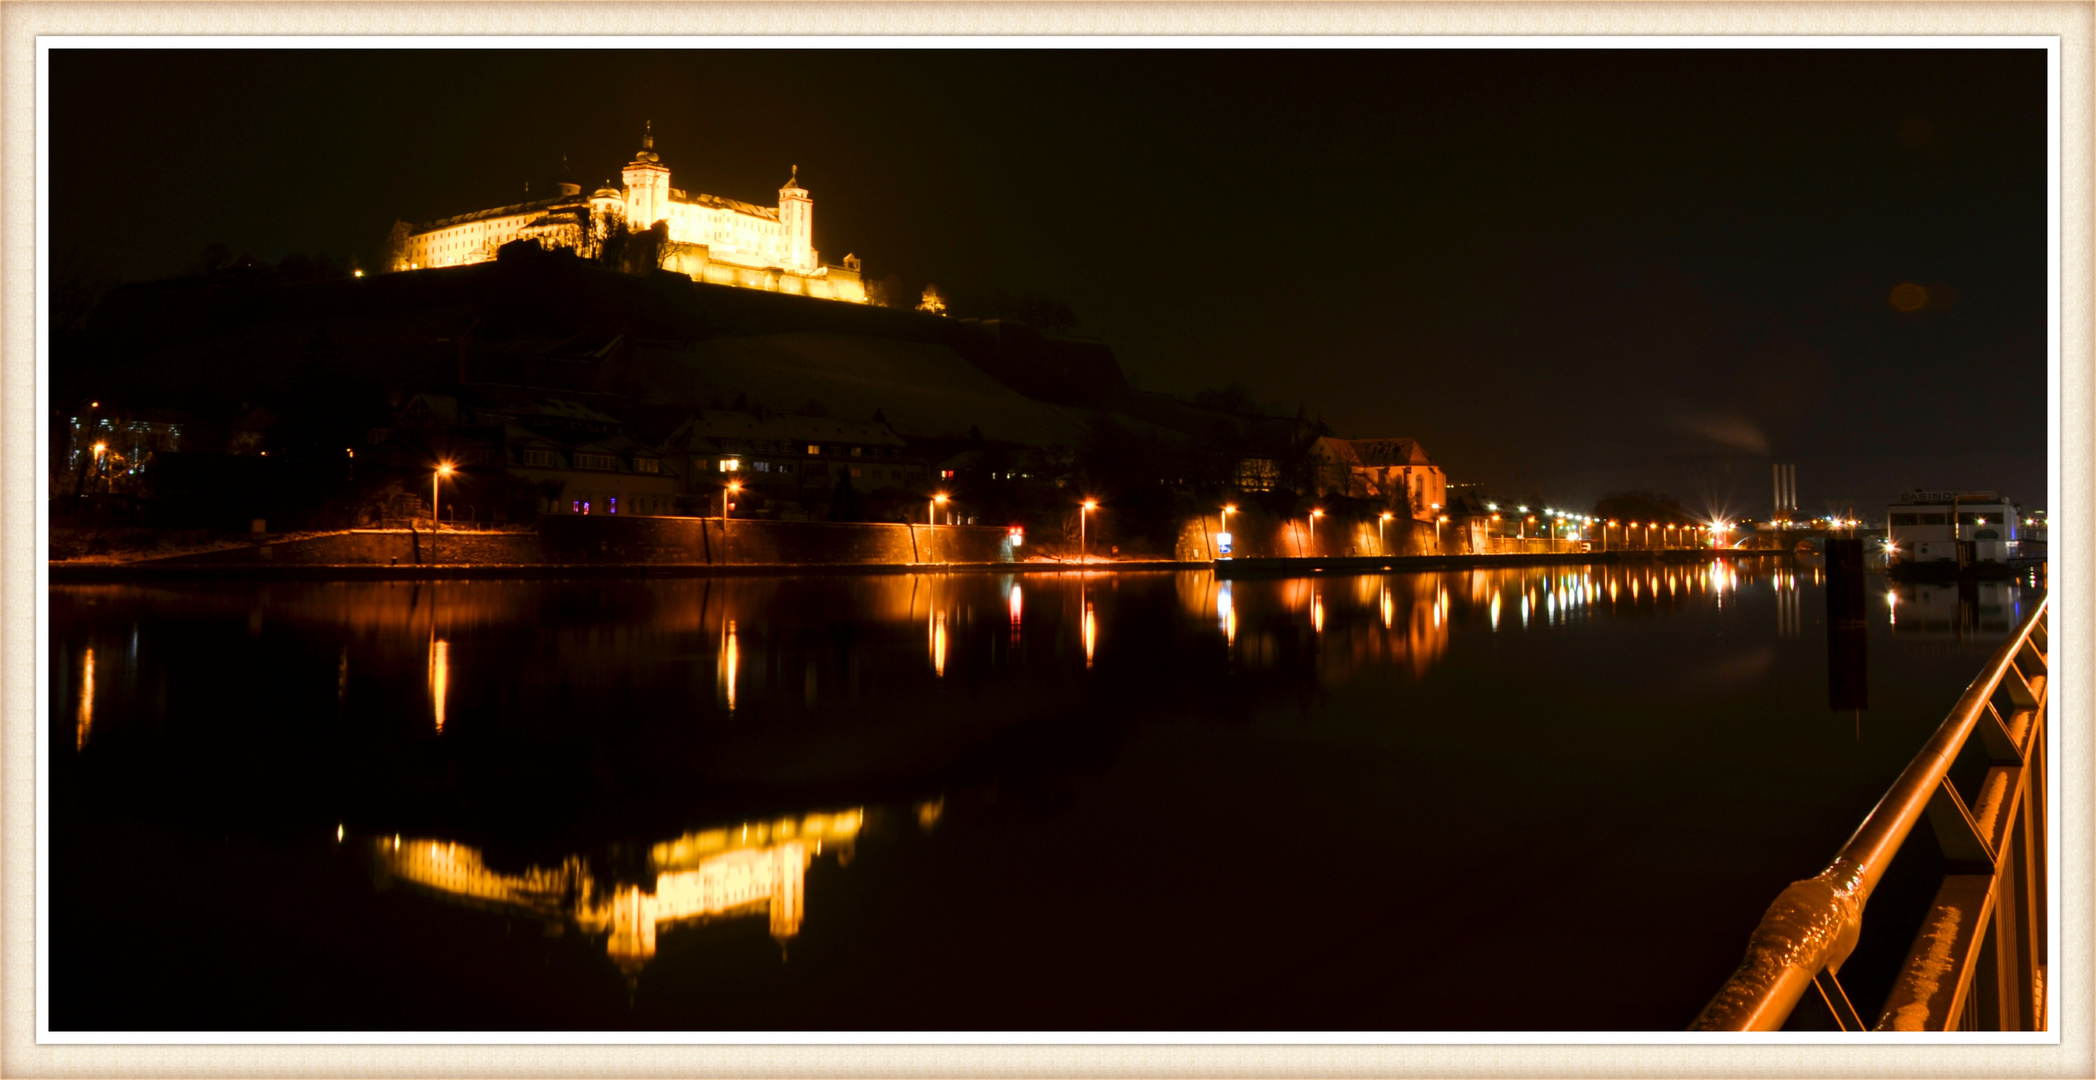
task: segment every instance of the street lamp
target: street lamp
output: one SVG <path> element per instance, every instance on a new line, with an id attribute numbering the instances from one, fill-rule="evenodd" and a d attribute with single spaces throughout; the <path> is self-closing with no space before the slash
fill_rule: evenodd
<path id="1" fill-rule="evenodd" d="M 1309 514 L 1308 520 L 1309 526 L 1309 539 L 1311 548 L 1315 549 L 1315 520 L 1319 517 L 1323 516 L 1324 511 L 1314 508 Z"/>
<path id="2" fill-rule="evenodd" d="M 928 500 L 928 512 L 927 516 L 928 528 L 926 558 L 928 562 L 932 554 L 932 539 L 935 535 L 936 519 L 936 508 L 946 503 L 950 497 L 945 493 L 937 493 Z"/>
<path id="3" fill-rule="evenodd" d="M 1232 513 L 1236 512 L 1237 508 L 1234 504 L 1226 504 L 1221 510 L 1219 517 L 1221 524 L 1220 531 L 1226 539 L 1229 535 L 1228 516 Z M 1211 549 L 1213 555 L 1213 541 L 1211 539 Z"/>
<path id="4" fill-rule="evenodd" d="M 455 470 L 454 464 L 448 460 L 439 463 L 433 475 L 432 484 L 432 519 L 431 564 L 437 564 L 437 548 L 440 525 L 438 504 L 439 500 L 439 484 L 442 479 L 451 476 Z"/>
<path id="5" fill-rule="evenodd" d="M 1097 508 L 1097 500 L 1088 498 L 1082 502 L 1080 512 L 1080 562 L 1089 561 L 1086 552 L 1086 525 L 1088 513 Z"/>
<path id="6" fill-rule="evenodd" d="M 1385 525 L 1394 518 L 1394 513 L 1385 511 L 1380 514 L 1378 522 L 1379 548 L 1382 554 L 1387 555 L 1387 545 L 1384 533 Z"/>
<path id="7" fill-rule="evenodd" d="M 1446 515 L 1439 515 L 1436 520 L 1436 554 L 1442 554 L 1441 525 L 1449 520 Z"/>
<path id="8" fill-rule="evenodd" d="M 1617 524 L 1614 520 L 1606 520 L 1603 524 L 1603 548 L 1604 554 L 1608 549 L 1608 528 Z"/>
<path id="9" fill-rule="evenodd" d="M 739 480 L 732 480 L 724 487 L 722 520 L 723 518 L 724 526 L 728 519 L 730 509 L 729 496 L 740 492 L 742 486 Z"/>

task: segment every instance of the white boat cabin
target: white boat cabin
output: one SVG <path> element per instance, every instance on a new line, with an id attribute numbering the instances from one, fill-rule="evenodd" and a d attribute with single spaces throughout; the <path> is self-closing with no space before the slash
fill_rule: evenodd
<path id="1" fill-rule="evenodd" d="M 1896 560 L 1911 562 L 1957 561 L 1957 541 L 1974 541 L 1973 557 L 1980 562 L 2008 562 L 2016 553 L 2019 519 L 2014 502 L 1997 492 L 1916 491 L 1888 508 L 1887 537 Z"/>

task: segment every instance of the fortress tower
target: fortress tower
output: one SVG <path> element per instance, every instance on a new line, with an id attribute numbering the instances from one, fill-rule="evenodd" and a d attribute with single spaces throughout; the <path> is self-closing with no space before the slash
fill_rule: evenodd
<path id="1" fill-rule="evenodd" d="M 650 121 L 644 134 L 643 147 L 624 168 L 621 177 L 626 190 L 625 215 L 629 226 L 636 231 L 646 230 L 655 222 L 670 216 L 670 172 L 653 148 L 652 125 Z"/>
<path id="2" fill-rule="evenodd" d="M 816 253 L 812 245 L 812 201 L 807 190 L 798 185 L 796 164 L 792 169 L 792 175 L 779 192 L 779 216 L 785 239 L 784 263 L 788 268 L 799 270 L 810 270 L 816 267 Z"/>

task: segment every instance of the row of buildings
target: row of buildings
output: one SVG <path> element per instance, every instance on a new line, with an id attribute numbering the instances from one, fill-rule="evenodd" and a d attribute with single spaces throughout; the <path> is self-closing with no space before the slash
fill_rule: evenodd
<path id="1" fill-rule="evenodd" d="M 513 521 L 537 514 L 718 515 L 727 496 L 731 512 L 793 520 L 823 516 L 842 490 L 867 495 L 915 493 L 926 487 L 931 469 L 888 425 L 813 416 L 708 409 L 691 412 L 662 439 L 637 438 L 627 422 L 605 410 L 615 404 L 509 386 L 475 385 L 420 391 L 406 397 L 394 426 L 368 432 L 369 454 L 395 473 L 408 474 L 441 460 L 459 467 L 459 505 L 482 506 Z"/>

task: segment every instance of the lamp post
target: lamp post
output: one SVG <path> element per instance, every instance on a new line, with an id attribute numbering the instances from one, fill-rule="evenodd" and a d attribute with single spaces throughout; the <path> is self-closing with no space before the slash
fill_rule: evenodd
<path id="1" fill-rule="evenodd" d="M 1227 504 L 1221 508 L 1219 517 L 1221 525 L 1220 532 L 1226 536 L 1229 536 L 1228 516 L 1238 510 L 1234 504 Z M 1211 548 L 1213 554 L 1213 540 L 1211 540 Z"/>
<path id="2" fill-rule="evenodd" d="M 442 461 L 433 473 L 432 484 L 432 519 L 431 564 L 437 564 L 438 539 L 440 526 L 439 505 L 439 486 L 441 479 L 451 476 L 455 470 L 454 463 L 447 461 Z"/>
<path id="3" fill-rule="evenodd" d="M 928 502 L 928 532 L 926 546 L 926 560 L 930 561 L 932 554 L 932 540 L 935 535 L 936 521 L 936 508 L 946 503 L 949 497 L 946 493 L 936 493 Z"/>
<path id="4" fill-rule="evenodd" d="M 1088 498 L 1081 503 L 1080 516 L 1080 562 L 1089 561 L 1086 552 L 1086 543 L 1087 517 L 1089 512 L 1097 508 L 1097 500 Z"/>
<path id="5" fill-rule="evenodd" d="M 1442 543 L 1442 533 L 1441 526 L 1450 519 L 1445 515 L 1439 515 L 1436 520 L 1436 555 L 1443 554 Z"/>
<path id="6" fill-rule="evenodd" d="M 1322 516 L 1324 512 L 1321 509 L 1315 508 L 1309 513 L 1308 520 L 1309 545 L 1313 550 L 1315 546 L 1315 523 L 1316 519 Z"/>
<path id="7" fill-rule="evenodd" d="M 730 495 L 737 493 L 741 490 L 740 480 L 732 480 L 724 487 L 723 500 L 723 509 L 722 516 L 724 527 L 729 517 L 730 506 L 729 501 Z"/>
<path id="8" fill-rule="evenodd" d="M 1394 513 L 1385 511 L 1380 514 L 1378 521 L 1379 551 L 1387 557 L 1388 553 L 1384 530 L 1387 523 L 1393 519 Z"/>

